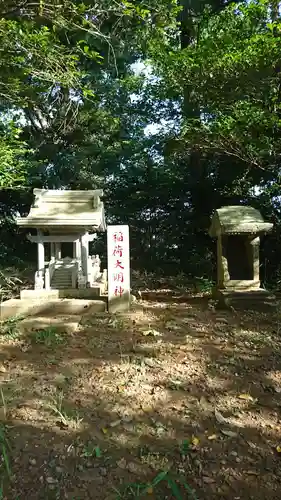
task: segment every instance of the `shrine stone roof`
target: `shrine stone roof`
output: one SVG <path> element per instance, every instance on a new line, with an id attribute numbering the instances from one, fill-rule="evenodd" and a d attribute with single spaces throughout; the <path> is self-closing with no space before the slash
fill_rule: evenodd
<path id="1" fill-rule="evenodd" d="M 260 234 L 268 232 L 272 229 L 273 225 L 274 224 L 265 222 L 260 212 L 255 208 L 248 206 L 236 206 L 225 206 L 216 210 L 212 218 L 209 234 L 212 238 L 224 234 Z"/>
<path id="2" fill-rule="evenodd" d="M 33 193 L 35 197 L 29 213 L 27 217 L 20 217 L 16 219 L 18 226 L 43 229 L 74 229 L 78 230 L 82 228 L 89 231 L 94 230 L 98 230 L 105 231 L 106 226 L 105 222 L 104 205 L 101 199 L 103 192 L 102 190 L 54 190 L 34 189 Z"/>

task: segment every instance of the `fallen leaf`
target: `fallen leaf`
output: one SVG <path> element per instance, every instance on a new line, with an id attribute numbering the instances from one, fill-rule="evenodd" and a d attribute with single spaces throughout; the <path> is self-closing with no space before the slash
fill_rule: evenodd
<path id="1" fill-rule="evenodd" d="M 118 426 L 119 424 L 120 426 L 121 420 L 121 419 L 114 421 L 110 423 L 110 427 L 111 427 L 113 428 Z"/>
<path id="2" fill-rule="evenodd" d="M 238 433 L 234 432 L 235 431 L 221 429 L 221 433 L 225 435 L 225 436 L 232 437 L 233 437 L 233 438 L 238 436 Z"/>
<path id="3" fill-rule="evenodd" d="M 156 361 L 154 359 L 150 358 L 144 358 L 143 361 L 145 365 L 149 367 L 154 368 L 156 364 Z"/>
<path id="4" fill-rule="evenodd" d="M 46 479 L 46 481 L 47 483 L 52 485 L 57 483 L 58 481 L 57 479 L 50 476 L 49 475 Z"/>
<path id="5" fill-rule="evenodd" d="M 152 407 L 150 406 L 144 407 L 142 406 L 141 408 L 144 413 L 150 413 L 152 411 Z"/>
<path id="6" fill-rule="evenodd" d="M 219 411 L 215 409 L 214 414 L 215 412 L 215 417 L 218 423 L 223 424 L 228 424 L 229 422 L 229 420 L 224 417 Z"/>
<path id="7" fill-rule="evenodd" d="M 215 483 L 215 479 L 211 478 L 207 476 L 203 476 L 202 478 L 204 483 L 209 484 Z"/>
<path id="8" fill-rule="evenodd" d="M 21 351 L 25 353 L 26 352 L 30 349 L 30 346 L 26 345 L 24 345 L 21 347 Z"/>
<path id="9" fill-rule="evenodd" d="M 217 317 L 216 320 L 217 322 L 225 324 L 228 324 L 228 320 L 226 318 L 222 317 Z"/>
<path id="10" fill-rule="evenodd" d="M 276 447 L 276 451 L 279 453 L 281 453 L 281 446 L 279 445 Z"/>
<path id="11" fill-rule="evenodd" d="M 102 428 L 102 430 L 103 434 L 107 434 L 108 433 L 108 429 L 106 428 Z"/>
<path id="12" fill-rule="evenodd" d="M 254 401 L 254 399 L 250 394 L 246 394 L 246 393 L 244 394 L 240 394 L 238 397 L 239 399 L 249 401 Z"/>
<path id="13" fill-rule="evenodd" d="M 171 381 L 170 381 L 172 385 L 180 387 L 178 386 L 181 386 L 182 382 L 183 381 L 179 380 L 174 379 L 176 380 L 171 379 Z"/>
<path id="14" fill-rule="evenodd" d="M 209 441 L 217 439 L 217 435 L 215 434 L 211 434 L 213 435 L 208 436 L 208 440 L 211 440 Z"/>
<path id="15" fill-rule="evenodd" d="M 153 494 L 153 490 L 154 492 L 153 487 L 148 487 L 146 491 L 147 494 Z"/>
<path id="16" fill-rule="evenodd" d="M 122 458 L 117 462 L 117 466 L 122 469 L 126 469 L 127 465 L 127 463 L 125 459 L 123 458 Z"/>
<path id="17" fill-rule="evenodd" d="M 129 423 L 133 421 L 133 417 L 130 415 L 125 415 L 122 417 L 122 421 L 126 423 Z"/>
<path id="18" fill-rule="evenodd" d="M 178 330 L 181 328 L 173 322 L 167 322 L 165 325 L 166 328 L 173 330 Z"/>
<path id="19" fill-rule="evenodd" d="M 127 470 L 133 474 L 134 474 L 139 477 L 143 477 L 147 472 L 147 467 L 145 464 L 137 462 L 128 462 L 126 468 Z M 152 483 L 151 486 L 153 486 Z"/>
<path id="20" fill-rule="evenodd" d="M 163 334 L 158 331 L 153 329 L 148 329 L 150 330 L 143 331 L 142 334 L 144 336 L 150 336 L 150 335 L 155 337 L 159 336 L 163 336 L 161 335 Z"/>
<path id="21" fill-rule="evenodd" d="M 209 410 L 211 405 L 210 404 L 207 399 L 203 396 L 202 395 L 199 401 L 200 407 L 201 405 L 204 410 Z"/>
<path id="22" fill-rule="evenodd" d="M 256 449 L 257 446 L 255 446 L 257 445 L 250 441 L 247 441 L 247 445 L 248 444 L 250 448 L 255 449 Z"/>
<path id="23" fill-rule="evenodd" d="M 193 436 L 192 439 L 192 441 L 191 441 L 194 446 L 198 446 L 200 442 L 199 438 L 198 438 L 195 436 Z"/>

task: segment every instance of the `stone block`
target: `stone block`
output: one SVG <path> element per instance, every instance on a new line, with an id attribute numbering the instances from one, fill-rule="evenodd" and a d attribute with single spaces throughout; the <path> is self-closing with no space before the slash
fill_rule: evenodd
<path id="1" fill-rule="evenodd" d="M 278 306 L 278 303 L 275 296 L 266 290 L 261 288 L 260 289 L 244 291 L 215 290 L 213 293 L 213 297 L 217 302 L 217 308 L 233 308 L 239 310 L 255 310 L 263 312 L 274 312 Z"/>
<path id="2" fill-rule="evenodd" d="M 24 333 L 28 333 L 34 331 L 38 331 L 45 330 L 49 328 L 55 328 L 58 332 L 70 334 L 74 333 L 77 329 L 79 325 L 81 320 L 81 316 L 75 315 L 66 315 L 68 316 L 61 315 L 54 318 L 50 317 L 43 317 L 39 316 L 31 317 L 26 318 L 19 323 L 19 329 Z"/>
<path id="3" fill-rule="evenodd" d="M 104 285 L 102 284 L 91 288 L 79 289 L 58 289 L 48 290 L 44 289 L 40 290 L 35 290 L 31 289 L 25 290 L 21 290 L 20 295 L 21 299 L 55 299 L 71 298 L 76 299 L 94 299 L 101 296 L 104 291 Z"/>
<path id="4" fill-rule="evenodd" d="M 34 311 L 36 311 L 36 309 L 41 302 L 35 301 L 16 299 L 10 299 L 5 301 L 0 304 L 0 320 L 2 321 L 15 316 L 25 316 L 30 314 Z"/>
<path id="5" fill-rule="evenodd" d="M 17 299 L 10 299 L 0 304 L 0 320 L 4 320 L 14 316 L 41 316 L 43 317 L 48 316 L 52 317 L 58 315 L 71 315 L 94 314 L 97 312 L 105 312 L 107 308 L 106 302 L 102 300 L 63 299 L 41 300 Z"/>

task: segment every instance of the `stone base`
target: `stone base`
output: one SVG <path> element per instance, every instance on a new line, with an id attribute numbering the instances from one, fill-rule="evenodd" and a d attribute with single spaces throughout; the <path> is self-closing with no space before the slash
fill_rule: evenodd
<path id="1" fill-rule="evenodd" d="M 14 316 L 39 316 L 44 317 L 49 316 L 54 317 L 58 315 L 72 315 L 93 314 L 99 312 L 105 312 L 107 309 L 106 301 L 100 300 L 63 299 L 55 299 L 51 300 L 47 298 L 46 300 L 12 299 L 5 301 L 0 304 L 0 320 L 5 320 Z"/>
<path id="2" fill-rule="evenodd" d="M 73 288 L 69 289 L 49 289 L 51 290 L 41 289 L 37 290 L 31 289 L 21 290 L 20 295 L 20 299 L 37 299 L 41 298 L 45 300 L 50 299 L 68 298 L 87 299 L 93 299 L 101 296 L 104 292 L 104 285 L 97 286 L 89 288 L 77 289 Z"/>
<path id="3" fill-rule="evenodd" d="M 29 333 L 33 331 L 40 331 L 45 330 L 49 328 L 54 328 L 58 332 L 72 334 L 78 329 L 82 316 L 76 315 L 59 315 L 54 318 L 46 316 L 42 317 L 40 316 L 30 317 L 26 318 L 19 323 L 19 328 L 22 333 Z"/>
<path id="4" fill-rule="evenodd" d="M 217 308 L 232 308 L 240 310 L 255 310 L 265 312 L 275 311 L 278 305 L 276 298 L 273 294 L 264 289 L 260 288 L 258 289 L 237 291 L 224 289 L 213 289 L 213 299 L 217 301 Z"/>

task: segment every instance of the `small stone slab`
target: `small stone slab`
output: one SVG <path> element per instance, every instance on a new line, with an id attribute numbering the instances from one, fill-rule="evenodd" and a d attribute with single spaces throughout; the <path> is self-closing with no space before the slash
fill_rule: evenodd
<path id="1" fill-rule="evenodd" d="M 38 308 L 38 312 L 32 314 L 40 316 L 45 317 L 50 315 L 52 317 L 56 315 L 80 315 L 88 313 L 102 312 L 106 310 L 106 302 L 99 300 L 94 300 L 72 299 L 56 299 L 43 302 Z"/>
<path id="2" fill-rule="evenodd" d="M 72 288 L 68 289 L 53 289 L 49 290 L 43 289 L 37 290 L 31 289 L 27 289 L 21 290 L 20 294 L 20 298 L 23 299 L 36 300 L 41 299 L 50 300 L 67 298 L 80 299 L 95 299 L 101 295 L 104 291 L 105 286 L 101 283 L 102 284 L 97 284 L 91 288 L 77 289 Z"/>
<path id="3" fill-rule="evenodd" d="M 277 306 L 276 297 L 266 290 L 264 289 L 255 289 L 257 290 L 241 291 L 236 291 L 220 290 L 216 292 L 216 297 L 218 300 L 217 308 L 232 308 L 242 310 L 255 310 L 263 312 L 270 312 L 276 310 Z"/>
<path id="4" fill-rule="evenodd" d="M 0 321 L 3 321 L 11 317 L 20 316 L 24 316 L 32 313 L 38 309 L 36 309 L 40 303 L 40 301 L 35 301 L 16 299 L 10 299 L 5 301 L 0 304 Z"/>
<path id="5" fill-rule="evenodd" d="M 74 333 L 77 329 L 81 320 L 81 316 L 75 315 L 69 315 L 67 316 L 56 316 L 55 318 L 47 317 L 29 317 L 23 320 L 19 324 L 19 329 L 24 333 L 28 333 L 28 332 L 45 330 L 49 328 L 55 328 L 58 332 L 70 334 Z"/>
<path id="6" fill-rule="evenodd" d="M 7 318 L 15 316 L 26 316 L 53 317 L 59 315 L 81 315 L 86 313 L 93 314 L 106 311 L 107 305 L 105 301 L 99 300 L 66 299 L 40 300 L 15 299 L 11 299 L 0 303 L 0 321 L 6 320 Z"/>

